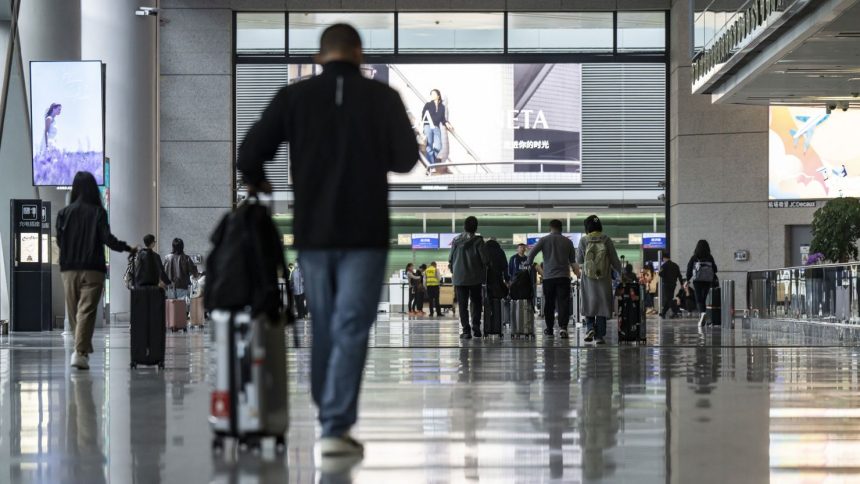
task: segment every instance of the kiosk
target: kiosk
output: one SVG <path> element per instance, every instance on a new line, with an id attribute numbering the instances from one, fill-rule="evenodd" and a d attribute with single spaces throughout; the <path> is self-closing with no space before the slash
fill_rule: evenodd
<path id="1" fill-rule="evenodd" d="M 10 330 L 14 332 L 35 331 L 48 331 L 52 329 L 51 244 L 51 204 L 37 199 L 29 200 L 11 200 L 11 232 L 13 236 L 10 242 L 11 268 L 11 321 Z"/>

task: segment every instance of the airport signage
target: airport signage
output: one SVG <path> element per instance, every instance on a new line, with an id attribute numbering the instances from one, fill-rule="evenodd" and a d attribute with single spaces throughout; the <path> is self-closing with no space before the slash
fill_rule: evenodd
<path id="1" fill-rule="evenodd" d="M 815 208 L 817 205 L 817 201 L 768 201 L 768 208 Z"/>
<path id="2" fill-rule="evenodd" d="M 725 62 L 752 37 L 757 29 L 767 23 L 771 17 L 784 11 L 784 7 L 788 0 L 753 0 L 748 3 L 747 8 L 737 13 L 733 22 L 725 27 L 722 34 L 718 37 L 716 41 L 710 44 L 693 63 L 693 77 L 694 83 L 706 76 L 712 69 Z"/>
<path id="3" fill-rule="evenodd" d="M 426 232 L 422 234 L 412 234 L 411 244 L 413 250 L 439 249 L 440 245 L 439 233 L 430 234 Z"/>
<path id="4" fill-rule="evenodd" d="M 642 249 L 666 249 L 666 237 L 665 233 L 642 233 Z"/>

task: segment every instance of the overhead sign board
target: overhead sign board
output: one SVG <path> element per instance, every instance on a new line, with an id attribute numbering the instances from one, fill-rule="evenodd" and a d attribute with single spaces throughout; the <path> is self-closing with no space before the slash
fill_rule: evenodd
<path id="1" fill-rule="evenodd" d="M 642 247 L 645 249 L 666 249 L 666 237 L 665 233 L 642 233 Z"/>

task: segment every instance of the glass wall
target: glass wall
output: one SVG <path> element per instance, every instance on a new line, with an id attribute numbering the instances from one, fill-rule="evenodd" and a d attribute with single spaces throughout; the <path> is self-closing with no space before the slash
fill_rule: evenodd
<path id="1" fill-rule="evenodd" d="M 528 13 L 508 13 L 508 52 L 613 52 L 613 12 L 575 12 L 571 13 L 532 12 Z"/>
<path id="2" fill-rule="evenodd" d="M 319 39 L 323 31 L 327 26 L 337 23 L 348 23 L 357 29 L 362 39 L 363 48 L 366 53 L 394 53 L 394 27 L 395 15 L 391 13 L 342 13 L 289 13 L 289 54 L 315 54 L 319 47 Z"/>
<path id="3" fill-rule="evenodd" d="M 504 13 L 400 13 L 398 17 L 398 37 L 400 53 L 418 53 L 437 52 L 468 53 L 473 52 L 498 53 L 504 51 Z"/>
<path id="4" fill-rule="evenodd" d="M 539 53 L 652 54 L 665 52 L 666 11 L 645 12 L 416 12 L 344 12 L 236 13 L 236 49 L 238 55 L 268 55 L 309 56 L 317 52 L 320 34 L 328 25 L 340 22 L 350 23 L 360 32 L 366 54 L 400 54 Z M 699 25 L 697 21 L 697 40 L 699 36 Z"/>

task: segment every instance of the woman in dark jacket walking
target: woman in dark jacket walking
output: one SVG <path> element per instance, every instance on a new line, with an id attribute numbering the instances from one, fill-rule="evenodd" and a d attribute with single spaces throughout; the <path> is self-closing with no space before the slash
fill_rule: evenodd
<path id="1" fill-rule="evenodd" d="M 699 240 L 692 256 L 688 263 L 686 273 L 687 282 L 684 287 L 688 287 L 691 281 L 693 285 L 697 309 L 700 313 L 699 326 L 704 325 L 706 316 L 706 300 L 710 289 L 716 280 L 717 266 L 711 252 L 709 244 L 706 240 Z"/>
<path id="2" fill-rule="evenodd" d="M 80 369 L 88 369 L 88 354 L 93 352 L 92 339 L 97 309 L 104 287 L 106 268 L 104 245 L 117 252 L 137 252 L 134 248 L 116 238 L 110 231 L 106 212 L 102 205 L 101 197 L 94 176 L 88 172 L 78 172 L 74 178 L 69 205 L 59 212 L 56 223 L 56 232 L 63 286 L 71 329 L 75 336 L 75 349 L 70 362 L 71 366 Z"/>

